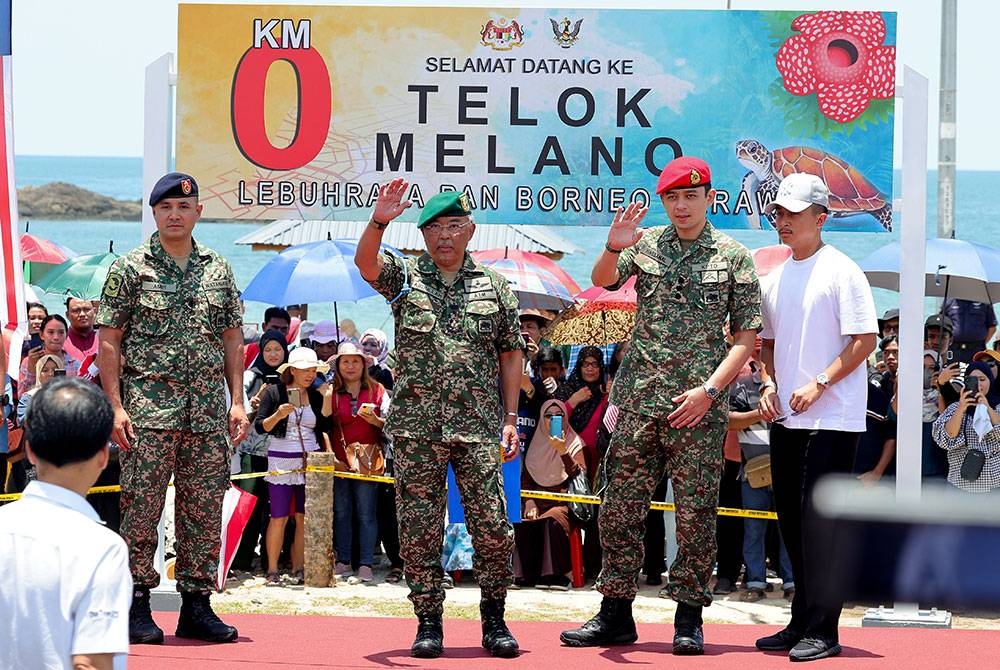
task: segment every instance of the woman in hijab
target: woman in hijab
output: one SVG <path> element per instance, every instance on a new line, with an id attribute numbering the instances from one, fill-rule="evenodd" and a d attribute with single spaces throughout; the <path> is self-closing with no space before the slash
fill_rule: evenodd
<path id="1" fill-rule="evenodd" d="M 566 405 L 569 417 L 569 424 L 582 440 L 585 448 L 589 480 L 593 482 L 598 460 L 596 449 L 599 426 L 608 403 L 608 396 L 605 384 L 606 377 L 603 352 L 596 346 L 585 346 L 580 351 L 573 371 L 566 381 L 560 385 L 556 393 L 556 398 L 563 401 Z"/>
<path id="2" fill-rule="evenodd" d="M 965 381 L 975 380 L 977 388 L 973 391 L 962 388 L 960 400 L 951 404 L 935 421 L 932 429 L 937 445 L 948 452 L 948 482 L 966 492 L 985 493 L 1000 487 L 1000 411 L 988 404 L 986 396 L 995 379 L 989 366 L 980 360 L 968 365 L 965 371 Z"/>
<path id="3" fill-rule="evenodd" d="M 363 332 L 359 340 L 360 345 L 365 354 L 374 358 L 376 362 L 369 369 L 370 377 L 381 384 L 387 391 L 391 391 L 393 387 L 393 376 L 387 364 L 389 350 L 388 345 L 388 339 L 386 333 L 380 329 L 370 328 Z"/>
<path id="4" fill-rule="evenodd" d="M 572 569 L 569 539 L 573 527 L 567 503 L 528 498 L 522 501 L 522 521 L 515 525 L 515 551 L 513 561 L 516 585 L 566 590 L 571 583 L 567 575 Z M 566 493 L 572 478 L 587 467 L 583 442 L 567 420 L 567 409 L 564 403 L 553 398 L 541 404 L 540 422 L 526 451 L 521 480 L 521 489 Z M 562 417 L 563 428 L 561 436 L 551 436 L 551 423 L 555 417 Z"/>

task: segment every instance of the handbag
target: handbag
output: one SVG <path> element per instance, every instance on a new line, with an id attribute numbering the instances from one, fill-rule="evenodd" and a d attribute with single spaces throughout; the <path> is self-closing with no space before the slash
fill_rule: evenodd
<path id="1" fill-rule="evenodd" d="M 764 488 L 772 485 L 772 476 L 770 464 L 770 453 L 756 456 L 748 460 L 744 467 L 747 483 L 753 488 Z"/>
<path id="2" fill-rule="evenodd" d="M 588 503 L 576 502 L 569 502 L 568 507 L 570 516 L 580 525 L 586 525 L 593 521 L 596 513 L 597 506 Z M 589 481 L 588 481 L 586 469 L 581 467 L 575 475 L 569 479 L 569 481 L 567 493 L 574 496 L 589 496 L 593 495 Z"/>
<path id="3" fill-rule="evenodd" d="M 986 454 L 982 451 L 970 448 L 964 458 L 961 466 L 960 473 L 962 479 L 970 482 L 975 481 L 980 477 L 986 461 Z"/>
<path id="4" fill-rule="evenodd" d="M 340 433 L 341 443 L 346 457 L 346 461 L 349 471 L 368 476 L 384 476 L 386 465 L 384 455 L 380 444 L 355 442 L 348 444 L 339 420 L 337 424 Z"/>

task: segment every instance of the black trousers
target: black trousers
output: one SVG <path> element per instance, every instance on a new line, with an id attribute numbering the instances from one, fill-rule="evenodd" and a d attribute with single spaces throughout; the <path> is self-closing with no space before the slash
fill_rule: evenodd
<path id="1" fill-rule="evenodd" d="M 851 472 L 860 433 L 824 430 L 789 429 L 773 423 L 770 434 L 770 447 L 773 488 L 779 527 L 787 549 L 795 577 L 796 590 L 791 609 L 791 618 L 788 629 L 804 637 L 819 637 L 829 642 L 839 642 L 838 625 L 843 603 L 816 597 L 818 592 L 829 591 L 821 585 L 833 572 L 828 552 L 819 550 L 820 544 L 811 540 L 809 534 L 813 519 L 811 495 L 817 481 L 825 474 Z"/>
<path id="2" fill-rule="evenodd" d="M 721 516 L 717 519 L 716 533 L 717 539 L 717 577 L 729 579 L 735 587 L 741 572 L 743 564 L 743 519 L 739 517 Z M 739 461 L 725 460 L 719 491 L 719 506 L 738 509 L 742 508 L 742 483 L 739 476 L 742 466 Z"/>

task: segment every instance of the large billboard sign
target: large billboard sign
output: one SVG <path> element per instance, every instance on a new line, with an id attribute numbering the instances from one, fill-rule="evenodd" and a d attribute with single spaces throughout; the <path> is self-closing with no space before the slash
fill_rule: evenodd
<path id="1" fill-rule="evenodd" d="M 397 175 L 408 179 L 416 206 L 443 189 L 466 191 L 482 223 L 607 225 L 612 211 L 631 200 L 655 201 L 656 176 L 677 155 L 698 155 L 711 163 L 716 194 L 711 220 L 722 227 L 769 228 L 762 210 L 784 175 L 800 170 L 823 175 L 833 192 L 831 227 L 850 230 L 885 230 L 891 225 L 895 14 L 874 12 L 807 12 L 287 6 L 180 5 L 177 110 L 177 167 L 198 176 L 207 217 L 251 219 L 365 219 L 380 185 Z"/>

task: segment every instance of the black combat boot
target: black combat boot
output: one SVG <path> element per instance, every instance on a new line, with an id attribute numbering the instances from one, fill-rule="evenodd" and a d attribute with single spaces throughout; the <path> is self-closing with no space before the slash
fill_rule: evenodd
<path id="1" fill-rule="evenodd" d="M 158 627 L 152 617 L 150 605 L 150 592 L 148 588 L 135 587 L 129 613 L 129 639 L 131 644 L 163 644 L 164 638 L 163 630 Z"/>
<path id="2" fill-rule="evenodd" d="M 634 643 L 638 638 L 632 612 L 632 599 L 603 597 L 599 613 L 579 628 L 561 633 L 560 640 L 564 645 L 579 647 L 624 645 Z"/>
<path id="3" fill-rule="evenodd" d="M 481 599 L 480 608 L 482 627 L 482 646 L 494 656 L 504 658 L 512 658 L 519 655 L 519 645 L 508 628 L 504 619 L 505 603 L 504 599 Z"/>
<path id="4" fill-rule="evenodd" d="M 176 632 L 177 637 L 197 639 L 208 642 L 235 642 L 239 636 L 236 628 L 223 623 L 211 608 L 208 592 L 181 592 L 182 602 Z"/>
<path id="5" fill-rule="evenodd" d="M 691 605 L 679 601 L 675 615 L 675 630 L 672 654 L 677 655 L 699 655 L 704 653 L 704 647 L 702 609 L 702 605 Z"/>
<path id="6" fill-rule="evenodd" d="M 441 615 L 431 615 L 429 616 L 418 616 L 418 625 L 416 637 L 411 647 L 411 656 L 419 658 L 438 658 L 443 652 L 443 628 Z"/>

